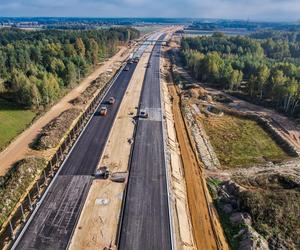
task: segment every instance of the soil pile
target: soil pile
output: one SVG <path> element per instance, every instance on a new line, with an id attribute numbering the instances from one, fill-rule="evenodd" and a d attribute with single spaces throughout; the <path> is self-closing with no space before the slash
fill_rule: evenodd
<path id="1" fill-rule="evenodd" d="M 75 108 L 71 108 L 71 109 L 65 111 L 61 113 L 58 117 L 54 119 L 44 127 L 35 142 L 32 147 L 35 149 L 40 150 L 44 150 L 52 148 L 55 148 L 59 144 L 63 137 L 70 128 L 71 125 L 81 112 L 81 110 Z"/>

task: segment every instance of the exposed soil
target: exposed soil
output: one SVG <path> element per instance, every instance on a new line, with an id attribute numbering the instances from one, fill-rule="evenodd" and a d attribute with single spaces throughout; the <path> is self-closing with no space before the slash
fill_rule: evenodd
<path id="1" fill-rule="evenodd" d="M 71 108 L 71 109 L 65 111 L 61 113 L 58 117 L 54 119 L 50 122 L 44 127 L 36 140 L 32 146 L 35 149 L 40 150 L 44 150 L 57 147 L 63 138 L 63 137 L 70 128 L 71 125 L 79 115 L 81 112 L 80 110 L 75 108 Z"/>
<path id="2" fill-rule="evenodd" d="M 253 223 L 253 227 L 268 240 L 269 248 L 274 250 L 285 248 L 290 249 L 297 248 L 297 246 L 300 235 L 299 213 L 300 209 L 300 166 L 299 158 L 286 163 L 270 166 L 258 167 L 254 167 L 248 170 L 242 169 L 232 172 L 232 180 L 242 187 L 244 191 L 240 192 L 237 197 L 240 201 L 241 210 L 247 212 L 251 215 Z"/>
<path id="3" fill-rule="evenodd" d="M 87 103 L 93 96 L 96 91 L 97 93 L 97 90 L 103 88 L 108 81 L 110 80 L 112 76 L 117 70 L 121 65 L 121 63 L 116 63 L 113 69 L 110 70 L 113 72 L 105 72 L 101 74 L 94 80 L 91 83 L 82 93 L 81 95 L 77 97 L 70 101 L 73 105 L 82 105 Z"/>
<path id="4" fill-rule="evenodd" d="M 188 134 L 187 135 L 185 124 L 180 109 L 180 101 L 175 86 L 169 84 L 169 91 L 173 99 L 173 111 L 177 136 L 179 141 L 185 173 L 185 177 L 187 185 L 188 199 L 194 233 L 196 244 L 198 249 L 228 249 L 228 246 L 224 236 L 223 231 L 212 208 L 213 204 L 207 198 L 207 192 L 206 183 L 204 179 L 203 172 L 198 162 L 190 142 Z"/>
<path id="5" fill-rule="evenodd" d="M 167 150 L 170 157 L 169 163 L 167 166 L 169 177 L 169 183 L 173 198 L 170 204 L 172 211 L 172 215 L 174 227 L 174 242 L 175 240 L 177 249 L 192 250 L 197 249 L 193 234 L 193 231 L 188 201 L 186 184 L 180 150 L 176 133 L 172 108 L 172 104 L 167 85 L 171 83 L 172 77 L 168 69 L 169 65 L 167 58 L 163 56 L 161 60 L 162 77 L 161 78 L 163 98 L 165 118 L 167 134 Z"/>
<path id="6" fill-rule="evenodd" d="M 10 177 L 7 180 L 3 179 L 1 180 L 0 193 L 0 230 L 4 222 L 6 222 L 7 218 L 21 199 L 25 192 L 24 192 L 35 179 L 36 177 L 40 176 L 41 172 L 46 165 L 46 161 L 41 158 L 34 158 L 32 157 L 21 160 L 15 164 L 13 168 L 10 173 Z"/>

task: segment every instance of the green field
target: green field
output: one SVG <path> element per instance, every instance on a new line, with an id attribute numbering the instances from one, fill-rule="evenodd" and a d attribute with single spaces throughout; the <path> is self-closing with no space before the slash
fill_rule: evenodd
<path id="1" fill-rule="evenodd" d="M 2 99 L 0 99 L 0 150 L 1 150 L 12 140 L 26 128 L 32 121 L 36 115 L 36 113 L 30 110 L 25 109 L 15 104 Z"/>
<path id="2" fill-rule="evenodd" d="M 222 166 L 227 167 L 234 167 L 249 166 L 255 164 L 264 163 L 268 161 L 278 161 L 289 158 L 288 156 L 283 150 L 269 135 L 269 134 L 254 121 L 247 119 L 226 115 L 219 117 L 208 117 L 201 120 L 219 159 Z"/>

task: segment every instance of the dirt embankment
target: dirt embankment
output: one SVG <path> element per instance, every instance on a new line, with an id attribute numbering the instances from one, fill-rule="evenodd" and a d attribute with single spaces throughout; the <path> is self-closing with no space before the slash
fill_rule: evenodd
<path id="1" fill-rule="evenodd" d="M 227 242 L 216 211 L 206 185 L 205 173 L 197 154 L 196 146 L 189 131 L 183 115 L 182 110 L 179 89 L 174 83 L 172 68 L 172 64 L 170 63 L 167 67 L 169 72 L 168 79 L 168 88 L 172 103 L 172 109 L 174 117 L 175 127 L 180 149 L 186 184 L 188 200 L 188 204 L 190 212 L 192 224 L 194 239 L 196 243 L 197 249 L 229 249 Z"/>
<path id="2" fill-rule="evenodd" d="M 170 72 L 166 69 L 169 64 L 167 59 L 163 56 L 160 63 L 162 67 L 162 75 L 161 79 L 163 99 L 163 105 L 165 117 L 167 145 L 166 150 L 170 160 L 167 163 L 167 171 L 169 178 L 169 184 L 173 199 L 170 202 L 170 206 L 172 210 L 172 215 L 174 238 L 177 249 L 192 250 L 197 249 L 193 234 L 190 212 L 188 201 L 186 183 L 180 149 L 176 134 L 174 118 L 170 96 L 167 85 L 170 83 Z"/>
<path id="3" fill-rule="evenodd" d="M 115 74 L 117 70 L 121 65 L 121 63 L 117 63 L 113 66 L 115 67 L 109 72 L 105 72 L 101 74 L 94 80 L 91 83 L 81 94 L 81 95 L 77 97 L 69 102 L 75 106 L 78 105 L 82 105 L 87 103 L 94 95 L 97 91 L 105 86 L 111 78 L 113 74 Z"/>
<path id="4" fill-rule="evenodd" d="M 59 143 L 60 143 L 64 136 L 70 128 L 75 119 L 78 117 L 81 112 L 81 110 L 74 108 L 67 110 L 62 113 L 56 118 L 54 119 L 42 129 L 42 131 L 39 135 L 35 142 L 32 146 L 32 148 L 39 150 L 46 150 L 48 149 L 57 147 Z"/>
<path id="5" fill-rule="evenodd" d="M 207 171 L 219 179 L 225 172 L 231 181 L 222 182 L 218 179 L 212 178 L 209 182 L 217 209 L 221 219 L 223 228 L 232 249 L 273 249 L 296 249 L 298 239 L 300 234 L 298 218 L 299 204 L 299 175 L 295 169 L 299 163 L 299 159 L 295 158 L 290 163 L 285 161 L 290 159 L 279 145 L 271 138 L 273 134 L 269 132 L 257 118 L 256 114 L 243 114 L 238 111 L 229 110 L 213 99 L 203 95 L 199 98 L 196 88 L 184 92 L 183 97 L 190 104 L 189 109 L 198 114 L 191 118 L 189 123 L 194 124 L 199 120 L 203 123 L 212 143 L 225 170 L 221 168 Z M 206 109 L 210 104 L 224 111 L 225 115 L 205 114 Z M 277 167 L 276 162 L 282 162 Z M 237 168 L 236 171 L 229 168 Z M 287 167 L 294 164 L 294 167 Z"/>
<path id="6" fill-rule="evenodd" d="M 180 101 L 175 86 L 169 84 L 169 91 L 173 100 L 173 109 L 176 131 L 180 146 L 184 168 L 186 181 L 187 185 L 188 199 L 195 239 L 198 249 L 229 249 L 217 217 L 214 211 L 212 202 L 207 198 L 208 194 L 205 181 L 201 167 L 200 167 L 191 144 L 181 112 L 180 107 Z"/>
<path id="7" fill-rule="evenodd" d="M 1 231 L 2 224 L 6 222 L 7 218 L 14 209 L 16 205 L 22 198 L 26 192 L 25 192 L 30 184 L 40 175 L 43 169 L 46 165 L 46 161 L 41 158 L 28 158 L 20 161 L 15 164 L 8 174 L 0 179 L 0 229 Z"/>

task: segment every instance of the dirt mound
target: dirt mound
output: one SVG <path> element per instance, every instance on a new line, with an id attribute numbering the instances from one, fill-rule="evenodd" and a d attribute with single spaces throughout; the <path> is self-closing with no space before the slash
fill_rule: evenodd
<path id="1" fill-rule="evenodd" d="M 244 177 L 238 177 L 236 178 L 240 184 L 244 186 L 248 186 L 260 188 L 271 190 L 280 189 L 291 189 L 300 188 L 300 178 L 292 175 L 279 173 L 264 173 L 266 174 L 261 174 L 254 176 L 246 178 Z"/>
<path id="2" fill-rule="evenodd" d="M 41 158 L 28 158 L 18 161 L 14 166 L 8 174 L 4 177 L 5 181 L 1 182 L 0 193 L 0 229 L 14 208 L 21 198 L 26 192 L 26 191 L 35 178 L 39 176 L 46 165 L 46 161 Z"/>
<path id="3" fill-rule="evenodd" d="M 250 172 L 245 170 L 233 175 L 233 181 L 218 182 L 213 179 L 209 181 L 211 190 L 215 195 L 214 199 L 225 230 L 226 234 L 233 249 L 243 249 L 244 244 L 257 245 L 258 241 L 254 241 L 252 236 L 259 235 L 260 241 L 266 241 L 268 249 L 296 249 L 299 243 L 298 240 L 300 236 L 299 214 L 300 208 L 300 178 L 297 172 L 293 172 L 295 163 L 291 163 L 286 167 L 291 169 L 290 173 L 276 166 L 262 168 L 258 168 Z M 245 233 L 249 228 L 253 228 L 251 237 Z M 250 249 L 261 249 L 256 247 Z"/>
<path id="4" fill-rule="evenodd" d="M 117 67 L 113 72 L 106 72 L 101 74 L 93 81 L 91 83 L 82 93 L 80 96 L 70 101 L 71 104 L 75 105 L 79 105 L 86 104 L 93 96 L 97 90 L 102 88 L 108 83 L 112 76 L 116 71 Z"/>
<path id="5" fill-rule="evenodd" d="M 212 97 L 214 101 L 222 103 L 226 103 L 226 104 L 234 102 L 231 100 L 233 99 L 231 99 L 227 96 L 221 94 L 217 94 Z"/>
<path id="6" fill-rule="evenodd" d="M 282 189 L 275 192 L 272 190 L 251 190 L 242 192 L 240 196 L 241 204 L 241 208 L 246 211 L 248 211 L 252 218 L 254 228 L 268 239 L 270 249 L 294 249 L 300 236 L 299 218 L 300 204 L 299 202 L 300 198 L 300 190 Z M 281 247 L 277 247 L 280 241 Z"/>
<path id="7" fill-rule="evenodd" d="M 190 97 L 195 98 L 204 98 L 202 97 L 207 96 L 207 92 L 204 90 L 205 89 L 199 86 L 196 87 L 190 86 L 187 91 L 187 93 Z"/>
<path id="8" fill-rule="evenodd" d="M 240 192 L 238 196 L 241 210 L 250 214 L 253 222 L 253 227 L 268 240 L 270 250 L 271 249 L 292 249 L 296 247 L 300 234 L 299 216 L 300 206 L 300 175 L 293 171 L 286 171 L 283 165 L 283 170 L 275 166 L 269 169 L 256 171 L 255 172 L 242 174 L 240 173 L 233 175 L 233 179 L 239 184 L 248 189 L 244 191 Z"/>
<path id="9" fill-rule="evenodd" d="M 33 149 L 42 150 L 53 148 L 57 146 L 60 142 L 65 134 L 70 128 L 71 125 L 81 112 L 81 110 L 75 108 L 71 108 L 71 109 L 65 111 L 61 113 L 58 117 L 54 119 L 44 127 L 36 140 L 32 146 Z"/>
<path id="10" fill-rule="evenodd" d="M 241 210 L 239 194 L 245 191 L 242 187 L 231 181 L 220 182 L 213 179 L 209 179 L 208 182 L 209 186 L 214 198 L 214 202 L 219 213 L 223 228 L 226 234 L 228 241 L 230 245 L 232 250 L 239 249 L 251 249 L 264 250 L 268 249 L 268 244 L 264 237 L 257 232 L 252 226 L 252 219 L 248 211 Z"/>

